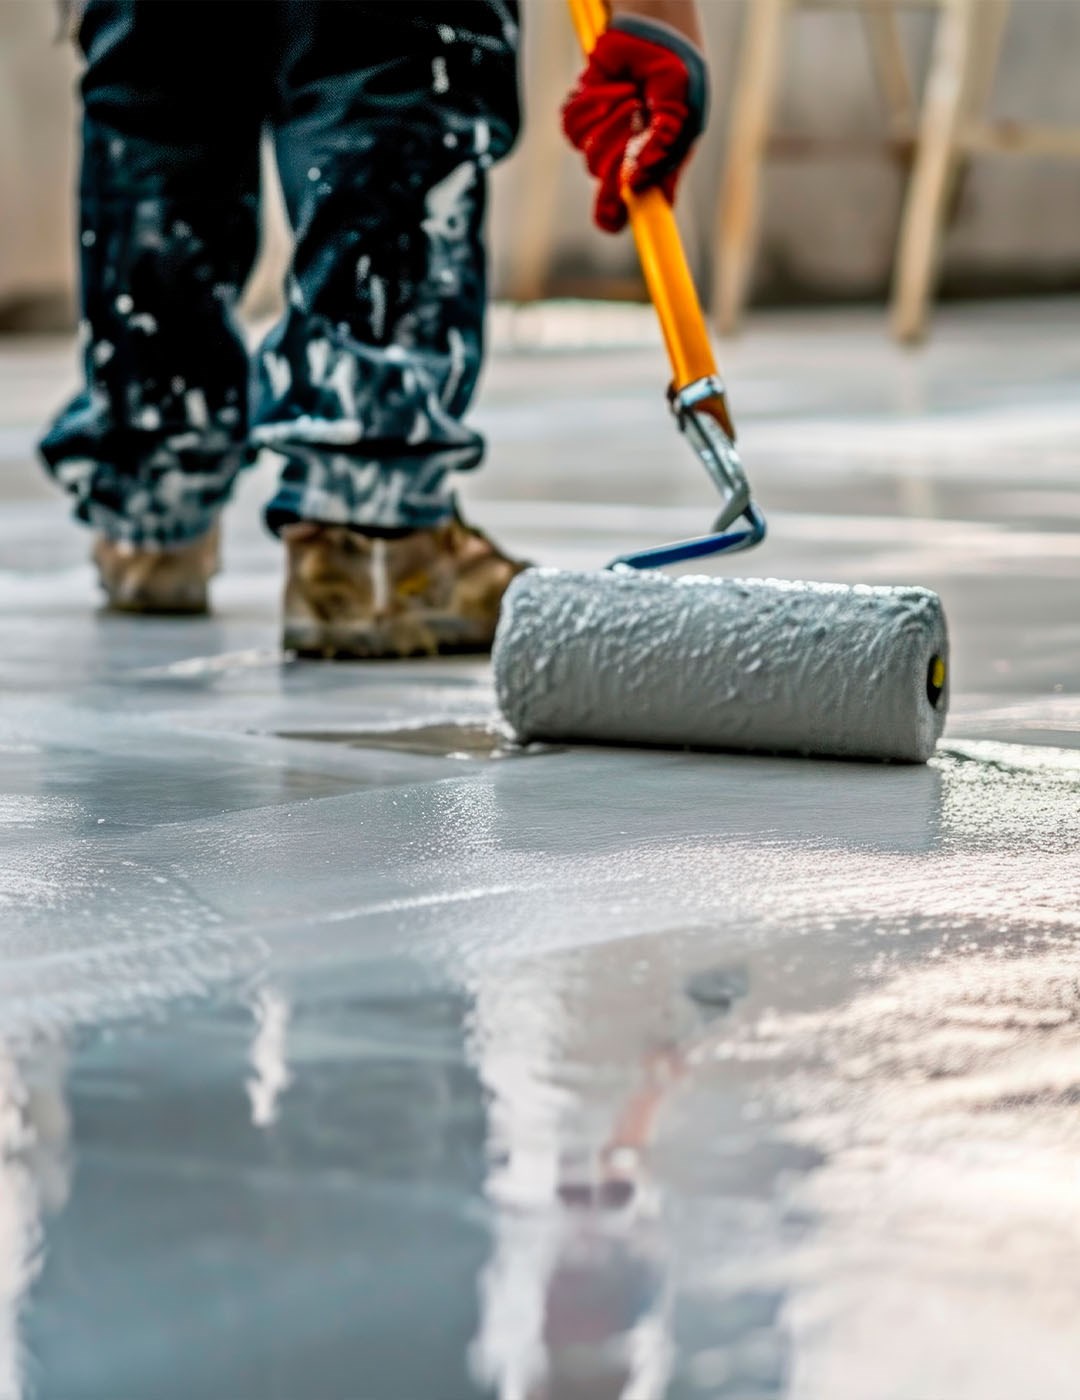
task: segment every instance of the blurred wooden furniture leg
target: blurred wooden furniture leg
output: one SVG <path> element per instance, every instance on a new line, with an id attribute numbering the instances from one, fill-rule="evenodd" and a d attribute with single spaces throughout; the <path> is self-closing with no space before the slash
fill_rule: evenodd
<path id="1" fill-rule="evenodd" d="M 1011 0 L 982 0 L 976 11 L 976 23 L 967 111 L 973 123 L 985 119 L 992 95 Z M 962 151 L 946 211 L 946 225 L 950 225 L 963 197 L 963 191 L 972 171 L 975 134 L 986 126 L 970 125 L 962 142 Z"/>
<path id="2" fill-rule="evenodd" d="M 1012 0 L 980 0 L 978 6 L 970 91 L 970 109 L 973 115 L 979 118 L 985 117 L 993 92 L 993 87 L 999 63 L 1003 38 L 1009 16 Z"/>
<path id="3" fill-rule="evenodd" d="M 893 284 L 892 327 L 898 340 L 915 343 L 925 335 L 928 308 L 938 267 L 941 242 L 951 190 L 962 160 L 962 137 L 969 114 L 976 67 L 978 15 L 988 0 L 945 0 L 936 30 L 928 78 L 920 115 L 916 155 L 903 208 Z"/>
<path id="4" fill-rule="evenodd" d="M 737 66 L 727 155 L 719 205 L 719 233 L 713 309 L 721 334 L 732 334 L 737 330 L 748 292 L 757 235 L 762 169 L 779 74 L 784 26 L 789 0 L 747 0 L 744 29 Z"/>
<path id="5" fill-rule="evenodd" d="M 911 133 L 917 116 L 916 99 L 904 51 L 895 11 L 891 6 L 883 4 L 870 4 L 863 9 L 862 16 L 871 59 L 888 116 L 892 135 L 902 137 Z"/>
<path id="6" fill-rule="evenodd" d="M 542 119 L 529 121 L 521 155 L 521 170 L 516 173 L 514 212 L 510 225 L 511 262 L 507 290 L 511 301 L 526 302 L 540 299 L 548 289 L 557 239 L 560 204 L 556 195 L 566 146 L 556 105 L 567 90 L 581 59 L 565 5 L 546 0 L 529 6 L 525 18 L 528 34 L 525 52 L 529 62 L 529 107 L 551 104 L 551 110 L 542 113 Z"/>
<path id="7" fill-rule="evenodd" d="M 961 178 L 974 156 L 990 154 L 1080 159 L 1080 127 L 990 120 L 987 115 L 1012 0 L 746 0 L 746 18 L 737 67 L 727 159 L 717 219 L 714 307 L 721 331 L 729 333 L 737 329 L 749 289 L 758 225 L 762 165 L 767 158 L 805 158 L 831 151 L 852 156 L 886 153 L 909 169 L 893 273 L 891 320 L 894 334 L 904 342 L 918 341 L 925 333 L 944 235 Z M 890 124 L 887 133 L 857 132 L 839 137 L 773 131 L 771 121 L 778 84 L 785 18 L 794 7 L 861 12 L 872 63 Z M 936 14 L 929 69 L 921 97 L 915 95 L 896 14 L 901 8 L 925 8 Z"/>

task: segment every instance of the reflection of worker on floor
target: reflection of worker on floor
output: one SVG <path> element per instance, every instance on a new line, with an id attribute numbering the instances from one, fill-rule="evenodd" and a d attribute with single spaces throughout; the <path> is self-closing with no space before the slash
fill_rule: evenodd
<path id="1" fill-rule="evenodd" d="M 643 1068 L 641 1085 L 625 1104 L 603 1149 L 590 1161 L 573 1152 L 554 1161 L 553 1195 L 547 1202 L 505 1199 L 498 1219 L 495 1252 L 482 1283 L 483 1320 L 472 1354 L 478 1380 L 495 1385 L 499 1400 L 649 1400 L 663 1394 L 672 1364 L 669 1269 L 658 1193 L 647 1175 L 645 1157 L 665 1093 L 683 1069 L 679 1054 L 672 1052 L 652 1056 Z"/>
<path id="2" fill-rule="evenodd" d="M 669 1228 L 648 1162 L 662 1105 L 680 1081 L 701 1035 L 701 1016 L 682 994 L 683 973 L 678 948 L 670 942 L 641 939 L 636 952 L 648 976 L 628 975 L 626 962 L 604 944 L 563 958 L 480 971 L 474 980 L 469 1052 L 488 1100 L 488 1171 L 484 1190 L 494 1212 L 492 1253 L 480 1281 L 480 1321 L 470 1356 L 475 1376 L 502 1400 L 640 1400 L 663 1394 L 672 1363 Z"/>
<path id="3" fill-rule="evenodd" d="M 716 1400 L 771 1400 L 787 1391 L 787 1345 L 781 1320 L 783 1295 L 766 1276 L 738 1264 L 738 1246 L 708 1282 L 679 1272 L 680 1210 L 668 1200 L 657 1152 L 664 1119 L 675 1098 L 702 1088 L 717 1124 L 732 1120 L 701 1075 L 717 1065 L 713 1052 L 731 1035 L 730 1016 L 750 987 L 745 968 L 699 966 L 688 977 L 683 947 L 667 933 L 637 938 L 631 958 L 624 942 L 598 944 L 562 957 L 479 970 L 474 980 L 469 1052 L 487 1100 L 488 1158 L 485 1193 L 492 1210 L 492 1252 L 479 1282 L 480 1318 L 470 1357 L 473 1374 L 501 1400 L 657 1400 L 684 1379 Z M 726 1154 L 682 1114 L 670 1121 L 665 1160 L 679 1160 L 683 1192 L 701 1168 L 715 1193 Z M 737 1153 L 720 1222 L 725 1248 L 747 1197 L 792 1164 L 789 1152 L 782 1146 L 760 1159 L 761 1182 L 740 1176 Z"/>
<path id="4" fill-rule="evenodd" d="M 516 67 L 518 16 L 515 0 L 444 0 L 440 4 L 378 0 L 218 0 L 211 12 L 177 0 L 85 0 L 74 8 L 85 59 L 80 243 L 86 386 L 47 433 L 42 450 L 50 469 L 96 536 L 95 557 L 110 604 L 134 612 L 200 612 L 218 559 L 218 518 L 238 474 L 260 448 L 275 454 L 281 475 L 265 520 L 288 548 L 285 644 L 313 655 L 379 655 L 489 646 L 502 593 L 519 567 L 456 513 L 452 473 L 479 465 L 484 441 L 463 422 L 480 372 L 486 292 L 483 223 L 488 169 L 513 145 L 519 121 Z M 705 78 L 694 0 L 610 0 L 612 21 L 565 108 L 565 128 L 599 182 L 596 221 L 612 231 L 626 221 L 619 185 L 661 186 L 669 196 L 704 118 Z M 269 126 L 296 243 L 285 316 L 250 363 L 233 314 L 258 244 L 260 132 Z"/>
<path id="5" fill-rule="evenodd" d="M 641 1086 L 625 1106 L 597 1163 L 597 1171 L 586 1180 L 567 1173 L 557 1189 L 569 1229 L 564 1249 L 548 1283 L 544 1333 L 550 1364 L 549 1376 L 536 1397 L 567 1394 L 558 1380 L 561 1365 L 591 1354 L 593 1366 L 578 1364 L 578 1388 L 573 1394 L 619 1397 L 623 1400 L 645 1400 L 663 1393 L 673 1358 L 670 1324 L 671 1295 L 666 1241 L 660 1224 L 660 1197 L 646 1174 L 644 1154 L 651 1143 L 656 1117 L 667 1089 L 682 1072 L 681 1058 L 675 1051 L 651 1056 L 644 1067 Z"/>

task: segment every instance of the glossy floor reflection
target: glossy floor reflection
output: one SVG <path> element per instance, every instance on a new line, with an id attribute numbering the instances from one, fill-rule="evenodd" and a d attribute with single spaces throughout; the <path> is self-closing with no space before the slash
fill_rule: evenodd
<path id="1" fill-rule="evenodd" d="M 489 671 L 477 661 L 329 667 L 281 660 L 274 645 L 279 558 L 254 521 L 265 479 L 249 478 L 232 515 L 214 619 L 168 623 L 99 616 L 80 538 L 28 462 L 32 423 L 64 389 L 68 346 L 0 345 L 0 454 L 5 460 L 0 542 L 0 1395 L 61 1400 L 294 1397 L 316 1400 L 776 1400 L 1072 1400 L 1080 1357 L 1075 1196 L 1080 1072 L 1080 449 L 1074 304 L 947 311 L 925 356 L 894 351 L 874 316 L 763 318 L 729 358 L 746 453 L 774 527 L 754 566 L 781 577 L 929 583 L 943 593 L 956 643 L 954 715 L 938 758 L 926 769 L 679 753 L 554 749 L 515 753 L 494 729 Z M 666 424 L 647 320 L 620 321 L 631 344 L 556 354 L 504 348 L 533 325 L 504 317 L 480 414 L 496 443 L 491 472 L 469 484 L 470 510 L 510 545 L 550 562 L 599 564 L 620 549 L 698 529 L 709 516 L 708 493 Z"/>

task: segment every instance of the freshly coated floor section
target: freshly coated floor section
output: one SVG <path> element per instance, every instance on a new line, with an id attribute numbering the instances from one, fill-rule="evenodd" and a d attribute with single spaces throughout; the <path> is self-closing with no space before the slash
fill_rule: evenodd
<path id="1" fill-rule="evenodd" d="M 32 431 L 71 379 L 66 342 L 0 344 L 0 844 L 0 1395 L 58 1400 L 303 1397 L 307 1400 L 684 1400 L 1073 1400 L 1080 1368 L 1080 1220 L 1076 1208 L 1080 1080 L 1080 355 L 1075 302 L 946 310 L 919 356 L 889 346 L 879 314 L 760 318 L 724 357 L 746 458 L 773 529 L 767 545 L 727 573 L 930 585 L 943 596 L 953 633 L 953 715 L 936 758 L 924 768 L 674 752 L 511 746 L 494 728 L 490 672 L 480 661 L 330 666 L 283 660 L 275 650 L 280 557 L 255 520 L 268 479 L 255 473 L 232 510 L 213 619 L 167 622 L 99 615 L 83 538 L 31 466 Z M 698 531 L 710 521 L 709 488 L 665 419 L 662 360 L 647 317 L 555 311 L 502 318 L 478 419 L 493 439 L 491 469 L 467 485 L 468 510 L 507 545 L 545 562 L 591 567 L 626 549 Z"/>

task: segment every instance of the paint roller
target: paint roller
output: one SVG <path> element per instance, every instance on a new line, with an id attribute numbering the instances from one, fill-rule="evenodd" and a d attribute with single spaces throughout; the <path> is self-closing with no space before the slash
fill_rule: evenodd
<path id="1" fill-rule="evenodd" d="M 664 565 L 745 550 L 761 543 L 767 530 L 735 447 L 732 420 L 672 211 L 659 190 L 624 194 L 645 280 L 658 315 L 674 376 L 667 397 L 677 424 L 721 494 L 721 508 L 710 534 L 618 557 L 601 573 L 531 569 L 518 576 L 506 594 L 493 652 L 497 698 L 503 714 L 521 741 L 621 743 L 685 748 L 736 749 L 925 763 L 945 726 L 948 646 L 942 602 L 928 589 L 667 575 L 653 571 Z M 603 0 L 569 0 L 575 27 L 587 54 L 607 24 Z"/>

